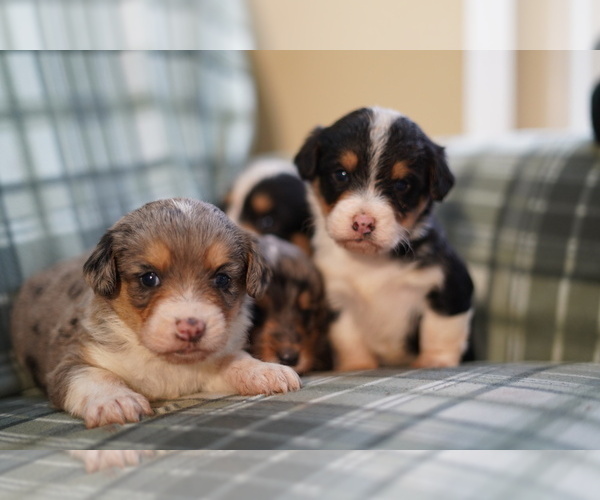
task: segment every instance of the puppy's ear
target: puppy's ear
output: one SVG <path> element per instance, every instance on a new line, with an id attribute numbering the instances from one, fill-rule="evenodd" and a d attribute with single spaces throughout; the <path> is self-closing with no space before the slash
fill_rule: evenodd
<path id="1" fill-rule="evenodd" d="M 85 279 L 92 288 L 96 294 L 110 299 L 118 294 L 120 283 L 113 247 L 113 236 L 109 230 L 102 238 L 84 265 L 83 270 Z"/>
<path id="2" fill-rule="evenodd" d="M 312 180 L 316 175 L 316 170 L 318 155 L 318 139 L 323 128 L 324 127 L 315 127 L 295 157 L 294 162 L 302 179 L 307 180 Z"/>
<path id="3" fill-rule="evenodd" d="M 430 164 L 430 172 L 429 177 L 431 198 L 436 201 L 441 201 L 447 194 L 454 184 L 454 177 L 448 166 L 444 148 L 436 144 L 432 143 L 431 145 L 432 155 L 432 160 Z"/>
<path id="4" fill-rule="evenodd" d="M 249 234 L 247 236 L 249 245 L 246 278 L 246 286 L 248 295 L 256 299 L 262 298 L 266 291 L 271 280 L 272 272 L 263 256 L 258 249 L 258 243 L 254 237 Z"/>

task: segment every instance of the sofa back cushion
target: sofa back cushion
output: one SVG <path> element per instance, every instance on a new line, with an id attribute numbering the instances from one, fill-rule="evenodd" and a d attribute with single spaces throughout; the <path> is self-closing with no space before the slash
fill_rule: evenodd
<path id="1" fill-rule="evenodd" d="M 493 140 L 458 139 L 450 142 L 447 149 L 451 165 L 457 177 L 456 187 L 438 210 L 450 239 L 467 261 L 476 283 L 477 303 L 474 331 L 475 352 L 478 358 L 499 361 L 538 360 L 569 361 L 600 361 L 600 148 L 588 137 L 522 130 Z"/>

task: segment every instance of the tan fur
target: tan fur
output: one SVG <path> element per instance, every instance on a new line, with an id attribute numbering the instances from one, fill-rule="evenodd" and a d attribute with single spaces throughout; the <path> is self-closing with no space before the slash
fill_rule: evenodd
<path id="1" fill-rule="evenodd" d="M 258 213 L 265 214 L 272 210 L 274 205 L 271 197 L 266 194 L 259 193 L 254 195 L 251 199 L 251 203 L 254 210 Z"/>
<path id="2" fill-rule="evenodd" d="M 391 179 L 404 179 L 407 175 L 411 173 L 411 170 L 407 163 L 403 161 L 397 162 L 393 165 L 392 170 Z"/>
<path id="3" fill-rule="evenodd" d="M 177 199 L 151 203 L 125 216 L 110 229 L 87 260 L 80 258 L 63 263 L 28 280 L 15 301 L 12 322 L 13 345 L 17 359 L 29 370 L 54 405 L 84 419 L 88 427 L 136 421 L 153 412 L 148 401 L 175 397 L 203 390 L 214 390 L 247 394 L 268 394 L 299 389 L 300 381 L 291 368 L 248 360 L 243 350 L 249 319 L 250 294 L 259 298 L 266 288 L 269 272 L 251 237 L 209 204 L 191 200 Z M 226 294 L 215 287 L 214 276 L 217 264 L 232 276 Z M 183 337 L 177 333 L 182 320 L 191 327 L 202 324 L 201 336 Z M 160 287 L 144 287 L 140 277 L 150 269 L 160 276 Z"/>
<path id="4" fill-rule="evenodd" d="M 340 159 L 340 163 L 348 172 L 352 172 L 357 168 L 358 164 L 358 157 L 355 152 L 350 150 L 346 150 L 341 154 Z"/>

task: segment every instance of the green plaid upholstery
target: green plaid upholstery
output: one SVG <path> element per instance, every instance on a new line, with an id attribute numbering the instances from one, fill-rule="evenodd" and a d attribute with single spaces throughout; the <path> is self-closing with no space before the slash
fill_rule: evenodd
<path id="1" fill-rule="evenodd" d="M 337 450 L 362 449 L 600 449 L 600 364 L 561 364 L 533 363 L 529 364 L 467 364 L 457 368 L 441 370 L 382 370 L 342 374 L 334 373 L 307 376 L 302 391 L 268 397 L 249 397 L 203 394 L 156 405 L 156 416 L 144 419 L 140 424 L 86 430 L 82 421 L 51 408 L 43 397 L 26 396 L 3 398 L 0 402 L 0 449 L 332 449 Z"/>
<path id="2" fill-rule="evenodd" d="M 580 500 L 597 498 L 600 469 L 600 453 L 595 451 L 553 452 L 502 451 L 492 454 L 485 452 L 443 451 L 216 451 L 203 450 L 175 452 L 145 460 L 141 466 L 86 475 L 81 463 L 63 452 L 42 452 L 0 453 L 0 491 L 5 499 L 21 498 L 36 499 L 104 499 L 108 500 L 209 498 L 214 499 L 340 499 L 349 500 L 410 498 L 415 499 L 479 499 L 500 500 L 511 499 Z"/>
<path id="3" fill-rule="evenodd" d="M 468 263 L 476 283 L 478 306 L 475 319 L 475 342 L 478 358 L 499 361 L 542 360 L 600 362 L 600 148 L 588 137 L 570 137 L 564 134 L 522 131 L 491 140 L 458 139 L 449 143 L 448 150 L 451 165 L 457 176 L 456 186 L 439 210 L 449 237 Z"/>
<path id="4" fill-rule="evenodd" d="M 123 214 L 153 199 L 175 196 L 189 196 L 211 201 L 219 200 L 248 155 L 253 137 L 255 104 L 253 81 L 245 53 L 224 51 L 188 52 L 0 52 L 0 149 L 2 156 L 0 171 L 0 396 L 18 390 L 19 384 L 8 360 L 9 346 L 8 328 L 10 300 L 25 278 L 57 261 L 80 253 L 96 244 L 103 232 Z"/>
<path id="5" fill-rule="evenodd" d="M 251 32 L 250 19 L 245 0 L 33 0 L 0 0 L 0 49 L 5 50 L 178 50 L 245 50 L 255 48 Z"/>

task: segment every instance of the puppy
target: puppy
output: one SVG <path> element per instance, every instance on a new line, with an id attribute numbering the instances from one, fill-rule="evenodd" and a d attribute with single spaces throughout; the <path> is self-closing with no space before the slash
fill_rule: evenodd
<path id="1" fill-rule="evenodd" d="M 174 398 L 199 391 L 234 392 L 244 395 L 267 394 L 297 390 L 300 386 L 299 378 L 291 368 L 256 360 L 243 350 L 250 321 L 251 297 L 260 297 L 267 288 L 269 273 L 252 237 L 229 220 L 226 215 L 212 205 L 187 199 L 172 199 L 152 202 L 126 215 L 107 231 L 87 260 L 79 259 L 61 264 L 32 278 L 25 283 L 15 302 L 12 320 L 13 347 L 18 360 L 29 369 L 37 383 L 44 389 L 55 406 L 84 419 L 87 427 L 138 421 L 141 415 L 153 414 L 149 401 Z"/>
<path id="2" fill-rule="evenodd" d="M 328 327 L 331 317 L 331 312 L 326 301 L 322 276 L 311 260 L 296 246 L 271 235 L 259 237 L 259 248 L 272 272 L 272 279 L 263 297 L 257 300 L 254 307 L 253 322 L 249 337 L 250 343 L 248 350 L 252 355 L 264 361 L 279 363 L 290 366 L 300 374 L 313 370 L 322 370 L 331 369 L 331 354 L 326 337 Z"/>
<path id="3" fill-rule="evenodd" d="M 275 158 L 261 158 L 251 163 L 235 182 L 226 202 L 226 211 L 229 217 L 241 226 L 258 234 L 272 234 L 295 244 L 310 254 L 310 239 L 312 235 L 312 225 L 305 184 L 299 177 L 293 163 L 286 160 Z"/>
<path id="4" fill-rule="evenodd" d="M 397 112 L 379 108 L 363 108 L 350 113 L 328 127 L 317 127 L 310 135 L 296 156 L 295 163 L 301 176 L 310 186 L 310 202 L 315 219 L 314 258 L 324 276 L 329 300 L 334 310 L 339 310 L 339 316 L 329 329 L 337 370 L 355 370 L 410 363 L 416 367 L 442 367 L 458 365 L 469 338 L 473 285 L 466 267 L 444 238 L 432 214 L 434 203 L 442 200 L 454 184 L 454 179 L 447 165 L 443 148 L 432 142 L 414 122 Z"/>

